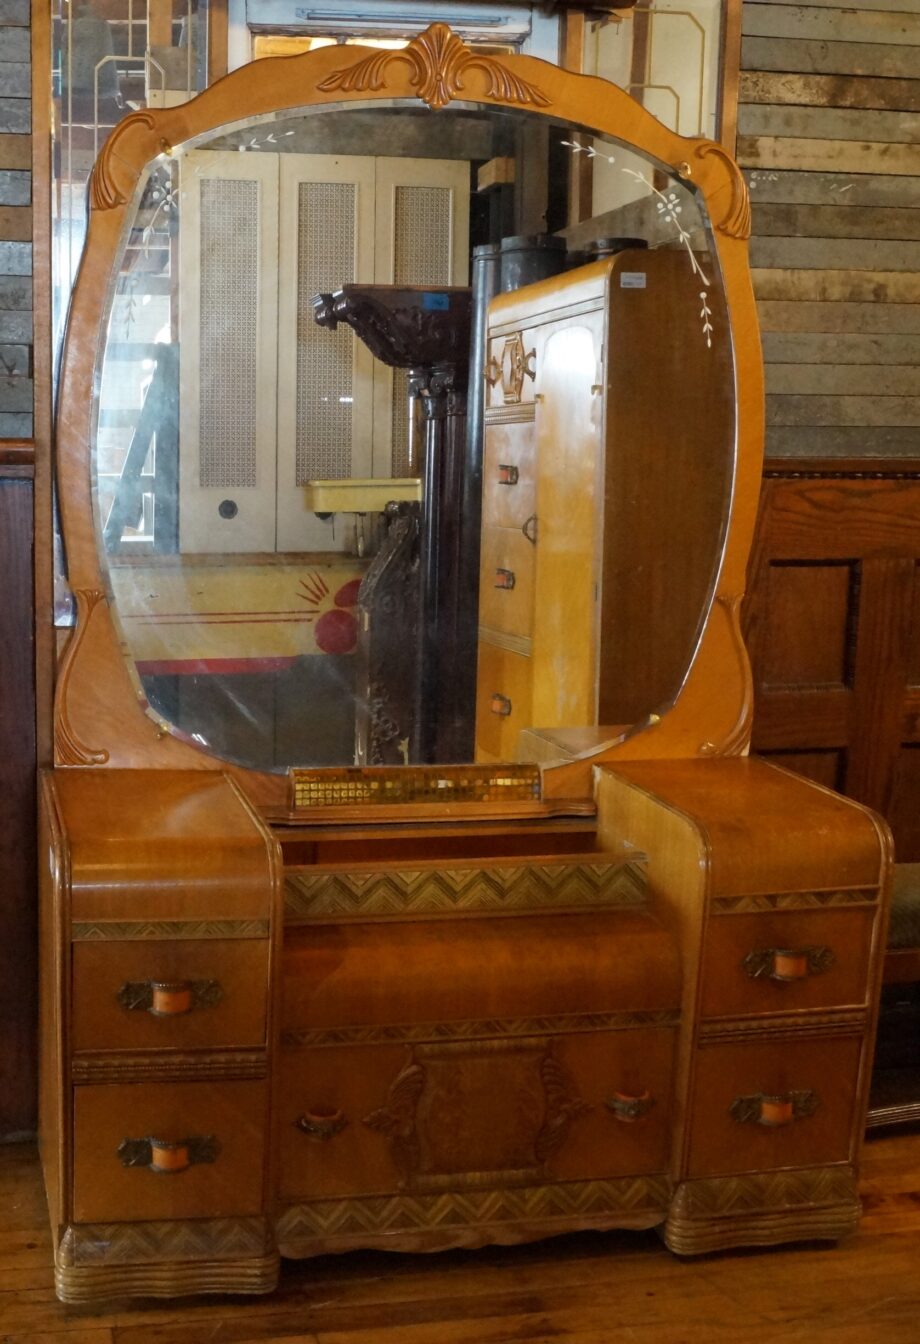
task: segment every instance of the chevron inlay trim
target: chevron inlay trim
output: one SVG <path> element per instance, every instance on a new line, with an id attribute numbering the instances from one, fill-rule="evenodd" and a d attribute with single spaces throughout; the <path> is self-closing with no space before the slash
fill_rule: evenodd
<path id="1" fill-rule="evenodd" d="M 432 1042 L 497 1037 L 541 1036 L 582 1032 L 617 1031 L 647 1027 L 672 1028 L 680 1022 L 679 1010 L 549 1015 L 542 1017 L 480 1019 L 465 1021 L 361 1026 L 288 1031 L 282 1035 L 282 1045 L 291 1048 L 304 1048 L 389 1043 Z"/>
<path id="2" fill-rule="evenodd" d="M 822 908 L 841 906 L 877 904 L 879 893 L 877 887 L 847 890 L 829 891 L 811 891 L 772 894 L 716 897 L 711 903 L 712 914 L 749 913 L 776 910 Z"/>
<path id="3" fill-rule="evenodd" d="M 317 1239 L 367 1237 L 424 1230 L 442 1231 L 507 1223 L 564 1220 L 602 1221 L 612 1216 L 643 1213 L 664 1214 L 669 1204 L 671 1186 L 666 1176 L 647 1176 L 614 1180 L 550 1184 L 498 1190 L 473 1190 L 446 1193 L 368 1197 L 361 1199 L 327 1200 L 287 1207 L 275 1227 L 280 1244 Z"/>
<path id="4" fill-rule="evenodd" d="M 725 1216 L 766 1209 L 773 1210 L 802 1205 L 833 1205 L 854 1199 L 855 1180 L 852 1168 L 845 1165 L 695 1180 L 683 1183 L 676 1192 L 671 1216 Z"/>
<path id="5" fill-rule="evenodd" d="M 66 1228 L 60 1244 L 57 1261 L 60 1266 L 85 1266 L 99 1264 L 124 1264 L 241 1258 L 265 1255 L 275 1250 L 266 1220 L 259 1217 L 246 1218 L 171 1220 L 132 1223 L 82 1224 Z"/>
<path id="6" fill-rule="evenodd" d="M 72 926 L 72 941 L 78 941 L 199 939 L 253 939 L 266 938 L 269 933 L 269 920 L 251 920 L 199 921 L 120 921 L 74 922 Z"/>
<path id="7" fill-rule="evenodd" d="M 288 923 L 354 916 L 400 916 L 410 914 L 438 914 L 584 908 L 638 907 L 646 902 L 646 878 L 641 861 L 632 859 L 610 863 L 533 864 L 499 867 L 372 872 L 288 873 L 285 879 L 285 918 Z"/>

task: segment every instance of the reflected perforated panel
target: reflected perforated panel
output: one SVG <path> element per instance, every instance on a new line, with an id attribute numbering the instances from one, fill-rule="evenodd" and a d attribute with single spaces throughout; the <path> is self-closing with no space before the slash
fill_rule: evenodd
<path id="1" fill-rule="evenodd" d="M 256 414 L 259 248 L 257 181 L 217 179 L 201 180 L 200 249 L 200 331 L 199 482 L 202 487 L 235 488 L 256 486 Z"/>
<path id="2" fill-rule="evenodd" d="M 449 188 L 410 186 L 395 187 L 394 216 L 394 283 L 398 285 L 449 285 L 451 277 L 451 192 Z M 405 373 L 395 370 L 393 380 L 392 421 L 392 474 L 397 477 L 408 475 L 409 410 Z"/>
<path id="3" fill-rule="evenodd" d="M 356 185 L 349 183 L 302 182 L 299 187 L 298 212 L 298 291 L 296 395 L 297 399 L 296 482 L 298 486 L 315 479 L 341 479 L 351 475 L 354 335 L 344 323 L 336 331 L 318 328 L 309 301 L 315 293 L 331 291 L 355 280 L 355 223 Z"/>

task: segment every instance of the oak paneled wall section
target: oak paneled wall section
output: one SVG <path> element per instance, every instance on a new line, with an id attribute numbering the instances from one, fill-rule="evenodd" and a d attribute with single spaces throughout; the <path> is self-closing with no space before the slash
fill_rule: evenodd
<path id="1" fill-rule="evenodd" d="M 752 265 L 763 333 L 767 380 L 767 452 L 777 457 L 907 457 L 920 453 L 920 141 L 920 10 L 914 0 L 811 0 L 806 5 L 777 0 L 746 0 L 743 6 L 737 154 L 749 180 L 753 205 Z"/>
<path id="2" fill-rule="evenodd" d="M 758 530 L 751 561 L 744 623 L 755 679 L 754 751 L 876 808 L 886 816 L 894 829 L 898 860 L 920 861 L 920 460 L 904 460 L 901 464 L 839 459 L 821 462 L 771 460 L 765 476 Z"/>

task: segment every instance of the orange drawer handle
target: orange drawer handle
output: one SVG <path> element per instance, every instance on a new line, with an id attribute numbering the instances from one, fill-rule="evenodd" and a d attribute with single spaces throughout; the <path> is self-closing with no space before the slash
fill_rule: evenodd
<path id="1" fill-rule="evenodd" d="M 173 1175 L 180 1174 L 193 1165 L 214 1163 L 221 1150 L 215 1135 L 203 1136 L 194 1136 L 178 1140 L 169 1140 L 153 1137 L 135 1139 L 125 1138 L 118 1147 L 117 1155 L 124 1167 L 143 1167 L 157 1174 Z"/>
<path id="2" fill-rule="evenodd" d="M 813 1090 L 799 1090 L 781 1094 L 759 1094 L 735 1098 L 730 1107 L 730 1113 L 733 1119 L 741 1123 L 754 1123 L 771 1128 L 783 1127 L 814 1114 L 820 1105 L 818 1095 Z"/>
<path id="3" fill-rule="evenodd" d="M 117 1000 L 127 1011 L 144 1010 L 156 1017 L 172 1017 L 186 1014 L 198 1008 L 215 1006 L 223 998 L 223 988 L 217 980 L 181 981 L 169 982 L 152 980 L 144 982 L 125 982 L 117 992 Z"/>
<path id="4" fill-rule="evenodd" d="M 503 717 L 511 716 L 512 708 L 512 703 L 509 698 L 497 692 L 492 694 L 490 705 L 490 711 L 494 714 Z"/>
<path id="5" fill-rule="evenodd" d="M 516 464 L 499 464 L 498 465 L 498 484 L 502 486 L 513 486 L 518 484 L 519 480 L 519 469 Z"/>
<path id="6" fill-rule="evenodd" d="M 754 980 L 768 978 L 781 983 L 791 983 L 828 971 L 835 963 L 836 957 L 829 947 L 818 946 L 793 949 L 777 948 L 753 950 L 743 960 L 742 967 L 746 975 Z"/>
<path id="7" fill-rule="evenodd" d="M 496 580 L 494 587 L 500 590 L 510 590 L 514 589 L 516 580 L 514 571 L 503 568 L 496 568 Z"/>
<path id="8" fill-rule="evenodd" d="M 655 1103 L 654 1097 L 646 1090 L 641 1095 L 631 1095 L 619 1092 L 615 1092 L 611 1098 L 606 1099 L 605 1104 L 617 1120 L 628 1123 L 633 1123 L 649 1112 Z"/>
<path id="9" fill-rule="evenodd" d="M 328 1141 L 332 1139 L 346 1127 L 348 1122 L 341 1109 L 327 1114 L 307 1112 L 299 1116 L 294 1123 L 297 1128 L 308 1137 L 322 1141 Z"/>

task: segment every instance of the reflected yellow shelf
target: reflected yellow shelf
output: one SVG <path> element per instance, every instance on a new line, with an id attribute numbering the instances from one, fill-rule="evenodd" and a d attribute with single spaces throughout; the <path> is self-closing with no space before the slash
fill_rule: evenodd
<path id="1" fill-rule="evenodd" d="M 310 510 L 317 513 L 351 512 L 360 513 L 382 512 L 389 502 L 416 502 L 421 500 L 421 478 L 408 478 L 353 478 L 337 480 L 318 480 L 307 482 L 304 488 L 306 506 Z"/>

